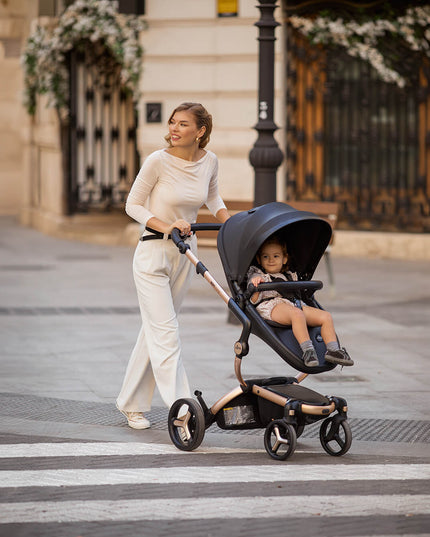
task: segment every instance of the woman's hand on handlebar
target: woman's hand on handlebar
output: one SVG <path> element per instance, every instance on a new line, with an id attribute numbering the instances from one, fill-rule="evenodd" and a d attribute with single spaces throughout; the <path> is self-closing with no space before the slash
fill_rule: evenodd
<path id="1" fill-rule="evenodd" d="M 183 219 L 179 219 L 172 224 L 169 229 L 169 234 L 175 228 L 179 229 L 181 236 L 187 236 L 191 235 L 191 224 Z"/>

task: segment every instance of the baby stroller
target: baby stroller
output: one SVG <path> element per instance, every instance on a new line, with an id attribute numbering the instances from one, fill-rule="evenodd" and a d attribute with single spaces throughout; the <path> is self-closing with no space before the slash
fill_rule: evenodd
<path id="1" fill-rule="evenodd" d="M 172 238 L 179 249 L 195 265 L 197 273 L 203 276 L 219 294 L 242 326 L 241 336 L 234 345 L 235 361 L 235 372 L 239 385 L 208 408 L 200 391 L 195 391 L 196 400 L 191 398 L 178 399 L 171 406 L 168 417 L 168 431 L 173 444 L 181 450 L 191 451 L 197 448 L 203 440 L 206 429 L 216 422 L 222 430 L 265 428 L 264 443 L 267 452 L 274 460 L 285 460 L 295 451 L 297 438 L 303 433 L 305 426 L 321 420 L 320 441 L 325 451 L 332 456 L 341 456 L 349 450 L 352 436 L 347 417 L 347 403 L 343 398 L 324 396 L 313 390 L 299 385 L 310 374 L 317 374 L 333 369 L 336 365 L 324 361 L 325 347 L 319 328 L 309 328 L 309 333 L 318 356 L 319 366 L 307 367 L 302 360 L 302 351 L 290 327 L 263 320 L 249 299 L 252 291 L 274 289 L 294 294 L 308 305 L 322 309 L 313 294 L 323 286 L 322 282 L 310 280 L 331 239 L 332 231 L 330 224 L 311 212 L 299 211 L 284 203 L 274 202 L 235 214 L 224 224 L 192 224 L 192 231 L 219 229 L 217 247 L 232 297 L 228 295 L 180 237 L 178 229 L 173 231 Z M 263 242 L 275 232 L 288 244 L 289 260 L 300 281 L 263 283 L 256 288 L 247 289 L 246 274 Z M 243 379 L 241 371 L 242 358 L 249 353 L 248 341 L 251 333 L 263 340 L 283 359 L 299 372 L 295 377 L 281 377 Z"/>

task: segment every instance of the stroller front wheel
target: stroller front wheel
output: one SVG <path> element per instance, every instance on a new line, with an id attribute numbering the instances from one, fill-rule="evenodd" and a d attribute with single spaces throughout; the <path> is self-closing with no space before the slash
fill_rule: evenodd
<path id="1" fill-rule="evenodd" d="M 198 402 L 190 398 L 183 398 L 174 402 L 170 409 L 168 417 L 168 429 L 170 437 L 174 445 L 179 449 L 185 451 L 191 451 L 199 447 L 204 438 L 205 428 L 205 420 L 203 410 Z"/>
<path id="2" fill-rule="evenodd" d="M 297 439 L 295 428 L 290 424 L 286 423 L 283 419 L 271 421 L 266 428 L 264 438 L 264 443 L 266 451 L 274 460 L 286 460 L 294 451 L 296 447 Z"/>
<path id="3" fill-rule="evenodd" d="M 327 453 L 332 456 L 340 456 L 346 453 L 350 448 L 352 441 L 352 434 L 350 426 L 347 420 L 338 416 L 334 416 L 325 420 L 320 427 L 320 441 L 322 446 Z"/>

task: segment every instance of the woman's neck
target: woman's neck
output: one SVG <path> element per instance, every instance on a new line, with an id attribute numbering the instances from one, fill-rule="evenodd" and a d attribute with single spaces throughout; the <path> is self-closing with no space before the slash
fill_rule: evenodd
<path id="1" fill-rule="evenodd" d="M 199 160 L 204 155 L 205 151 L 198 146 L 196 147 L 189 148 L 173 147 L 167 148 L 167 152 L 174 156 L 191 162 L 195 162 Z"/>

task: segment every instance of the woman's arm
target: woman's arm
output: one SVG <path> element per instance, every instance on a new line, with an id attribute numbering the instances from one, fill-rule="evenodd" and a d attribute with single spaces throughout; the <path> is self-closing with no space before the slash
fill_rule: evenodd
<path id="1" fill-rule="evenodd" d="M 230 216 L 226 207 L 219 193 L 218 186 L 218 159 L 214 153 L 209 152 L 209 156 L 212 160 L 212 166 L 213 166 L 209 183 L 208 194 L 206 201 L 206 205 L 213 215 L 223 224 Z"/>
<path id="2" fill-rule="evenodd" d="M 146 158 L 133 184 L 126 200 L 125 209 L 126 213 L 132 218 L 144 226 L 146 226 L 147 222 L 154 216 L 152 212 L 147 209 L 145 205 L 152 191 L 158 180 L 159 174 L 159 157 L 156 151 Z"/>
<path id="3" fill-rule="evenodd" d="M 216 216 L 217 220 L 223 223 L 229 219 L 230 217 L 230 215 L 227 209 L 226 208 L 222 208 L 218 210 L 215 216 Z"/>
<path id="4" fill-rule="evenodd" d="M 151 217 L 147 222 L 147 226 L 155 230 L 165 234 L 170 234 L 174 228 L 178 228 L 181 232 L 182 236 L 191 232 L 191 224 L 186 221 L 182 219 L 178 220 L 172 224 L 169 224 L 155 217 Z M 223 223 L 230 218 L 230 214 L 228 213 L 227 209 L 223 208 L 219 209 L 216 215 L 217 220 Z"/>
<path id="5" fill-rule="evenodd" d="M 169 224 L 155 217 L 151 217 L 147 222 L 146 226 L 150 228 L 160 232 L 164 234 L 170 234 L 174 228 L 178 228 L 182 235 L 190 234 L 191 230 L 191 224 L 186 221 L 182 219 L 176 220 L 173 224 Z"/>

